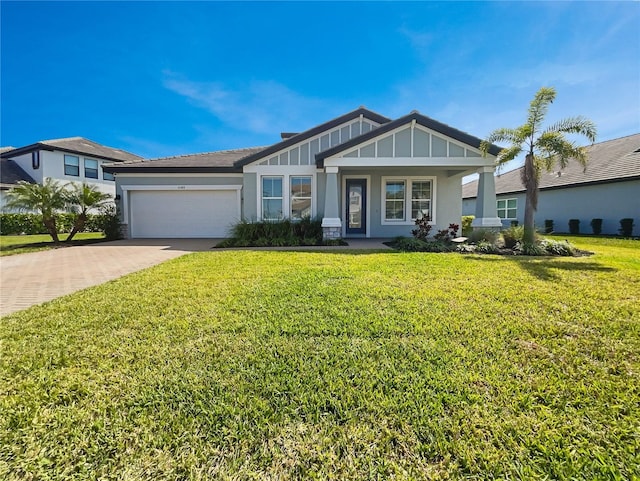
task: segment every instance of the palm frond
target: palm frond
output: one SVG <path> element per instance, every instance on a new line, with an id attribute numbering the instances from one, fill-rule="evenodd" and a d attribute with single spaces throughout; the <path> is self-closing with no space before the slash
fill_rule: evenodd
<path id="1" fill-rule="evenodd" d="M 586 169 L 587 158 L 585 149 L 566 139 L 562 133 L 549 131 L 543 134 L 539 137 L 537 144 L 541 156 L 544 160 L 545 166 L 548 171 L 552 170 L 557 163 L 562 170 L 567 167 L 569 160 L 576 160 Z"/>
<path id="2" fill-rule="evenodd" d="M 495 163 L 499 166 L 501 166 L 510 161 L 516 158 L 523 150 L 520 145 L 513 145 L 502 149 L 498 155 Z"/>
<path id="3" fill-rule="evenodd" d="M 566 134 L 577 134 L 585 136 L 592 144 L 595 142 L 597 135 L 597 129 L 594 123 L 590 120 L 581 116 L 571 117 L 559 121 L 546 128 L 543 134 L 554 132 Z"/>
<path id="4" fill-rule="evenodd" d="M 531 128 L 532 135 L 538 132 L 539 125 L 541 124 L 547 114 L 549 105 L 555 100 L 556 92 L 554 88 L 550 87 L 542 87 L 536 93 L 530 104 L 528 111 L 527 125 Z"/>
<path id="5" fill-rule="evenodd" d="M 480 147 L 483 156 L 486 156 L 492 144 L 503 143 L 508 143 L 513 146 L 520 145 L 525 141 L 526 137 L 523 137 L 521 132 L 519 129 L 503 128 L 492 131 L 487 138 L 481 142 Z"/>

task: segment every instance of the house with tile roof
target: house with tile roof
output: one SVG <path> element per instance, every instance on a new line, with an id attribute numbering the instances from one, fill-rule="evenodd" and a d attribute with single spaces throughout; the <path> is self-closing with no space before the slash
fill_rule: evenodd
<path id="1" fill-rule="evenodd" d="M 462 208 L 461 181 L 463 176 L 477 172 L 489 207 L 476 222 L 481 225 L 498 226 L 500 222 L 495 209 L 495 194 L 492 190 L 495 159 L 500 148 L 492 145 L 486 158 L 480 154 L 480 139 L 414 111 L 407 115 L 394 120 L 361 107 L 355 110 L 299 133 L 283 133 L 280 141 L 266 147 L 247 148 L 148 160 L 134 160 L 104 165 L 103 171 L 114 175 L 123 228 L 128 237 L 226 237 L 231 226 L 241 220 L 295 220 L 307 217 L 322 219 L 324 238 L 379 237 L 410 235 L 416 219 L 427 216 L 436 230 L 460 223 Z"/>
<path id="2" fill-rule="evenodd" d="M 535 217 L 536 226 L 542 229 L 546 219 L 554 220 L 554 230 L 558 232 L 569 232 L 569 219 L 580 219 L 580 233 L 593 233 L 590 224 L 593 218 L 603 218 L 602 234 L 618 234 L 621 218 L 635 218 L 635 235 L 640 234 L 640 133 L 632 135 L 598 143 L 587 147 L 587 165 L 586 170 L 577 162 L 569 162 L 567 168 L 550 172 L 542 171 L 538 207 Z M 496 205 L 498 215 L 505 227 L 513 221 L 524 222 L 525 192 L 521 179 L 522 167 L 495 176 Z M 463 215 L 475 215 L 479 182 L 473 181 L 462 185 Z"/>
<path id="3" fill-rule="evenodd" d="M 115 181 L 113 175 L 102 171 L 102 164 L 109 163 L 141 160 L 141 157 L 123 150 L 105 146 L 88 139 L 80 137 L 66 138 L 40 141 L 20 148 L 3 148 L 0 155 L 2 178 L 2 184 L 0 192 L 0 207 L 4 205 L 4 194 L 20 180 L 37 183 L 42 183 L 45 178 L 52 178 L 63 182 L 85 182 L 96 185 L 101 191 L 115 195 Z"/>

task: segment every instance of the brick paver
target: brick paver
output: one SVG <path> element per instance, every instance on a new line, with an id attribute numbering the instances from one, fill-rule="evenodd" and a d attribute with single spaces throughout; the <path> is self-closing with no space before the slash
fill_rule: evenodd
<path id="1" fill-rule="evenodd" d="M 91 286 L 97 285 L 191 252 L 209 250 L 216 244 L 216 240 L 208 239 L 155 239 L 151 240 L 131 240 L 108 242 L 82 246 L 67 247 L 45 251 L 0 257 L 0 317 Z"/>

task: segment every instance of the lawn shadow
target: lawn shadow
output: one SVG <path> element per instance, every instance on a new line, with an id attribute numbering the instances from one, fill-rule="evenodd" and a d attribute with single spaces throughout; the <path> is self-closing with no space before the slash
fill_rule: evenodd
<path id="1" fill-rule="evenodd" d="M 517 256 L 473 256 L 466 259 L 488 263 L 501 262 L 508 262 L 519 265 L 518 267 L 541 280 L 548 281 L 558 280 L 558 275 L 553 272 L 554 270 L 571 271 L 615 272 L 617 269 L 606 266 L 598 262 L 579 260 L 579 258 L 563 257 L 551 257 L 547 256 L 543 257 Z"/>

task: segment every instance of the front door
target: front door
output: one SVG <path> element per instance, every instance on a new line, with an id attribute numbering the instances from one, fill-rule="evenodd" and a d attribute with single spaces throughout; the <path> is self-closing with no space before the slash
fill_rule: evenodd
<path id="1" fill-rule="evenodd" d="M 366 179 L 346 179 L 346 235 L 366 235 Z"/>

